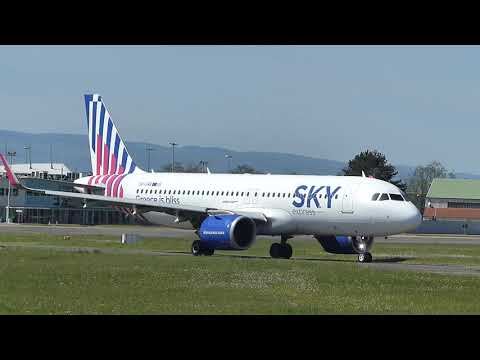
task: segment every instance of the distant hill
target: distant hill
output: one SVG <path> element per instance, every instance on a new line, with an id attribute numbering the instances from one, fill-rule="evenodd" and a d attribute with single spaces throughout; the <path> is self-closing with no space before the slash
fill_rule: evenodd
<path id="1" fill-rule="evenodd" d="M 282 173 L 287 174 L 292 173 L 322 175 L 337 175 L 346 164 L 340 161 L 276 152 L 263 152 L 235 151 L 223 148 L 195 146 L 182 146 L 175 148 L 175 160 L 184 164 L 197 163 L 202 160 L 208 162 L 208 166 L 212 172 L 225 172 L 228 168 L 228 163 L 224 156 L 228 154 L 232 156 L 232 168 L 242 164 L 248 164 L 261 171 L 275 174 Z M 26 161 L 24 145 L 32 145 L 32 162 L 50 162 L 50 143 L 53 147 L 53 161 L 64 163 L 71 169 L 75 171 L 91 171 L 87 136 L 72 134 L 37 134 L 0 130 L 0 151 L 5 152 L 5 144 L 9 145 L 8 150 L 17 152 L 15 163 L 22 163 Z M 150 163 L 151 167 L 158 170 L 172 161 L 172 152 L 171 147 L 141 142 L 126 142 L 129 151 L 139 166 L 146 169 L 147 165 L 146 146 L 152 147 Z M 405 180 L 413 174 L 415 166 L 398 165 L 399 177 Z M 480 179 L 480 175 L 460 173 L 456 177 L 463 178 Z"/>

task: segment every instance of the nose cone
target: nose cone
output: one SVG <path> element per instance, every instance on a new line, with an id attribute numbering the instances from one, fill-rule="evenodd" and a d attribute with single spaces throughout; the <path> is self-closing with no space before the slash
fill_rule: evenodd
<path id="1" fill-rule="evenodd" d="M 422 222 L 422 216 L 420 212 L 415 205 L 414 205 L 410 203 L 406 210 L 405 208 L 404 219 L 403 223 L 404 222 L 406 229 L 403 231 L 408 231 L 415 230 Z"/>

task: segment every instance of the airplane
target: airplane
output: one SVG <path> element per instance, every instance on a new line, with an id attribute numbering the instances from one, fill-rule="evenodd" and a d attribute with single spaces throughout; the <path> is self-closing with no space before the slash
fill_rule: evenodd
<path id="1" fill-rule="evenodd" d="M 88 202 L 109 204 L 152 224 L 160 224 L 161 213 L 175 216 L 175 224 L 189 221 L 199 238 L 191 244 L 192 255 L 213 255 L 215 250 L 244 250 L 250 248 L 259 235 L 280 236 L 280 242 L 273 243 L 270 248 L 270 257 L 275 258 L 290 259 L 294 251 L 287 241 L 297 235 L 313 235 L 326 252 L 338 254 L 356 254 L 360 263 L 372 262 L 371 250 L 375 238 L 414 230 L 422 222 L 422 216 L 414 204 L 406 198 L 400 189 L 391 183 L 365 176 L 326 176 L 304 175 L 240 174 L 149 172 L 138 167 L 128 151 L 109 113 L 102 97 L 98 94 L 86 94 L 85 100 L 92 175 L 75 180 L 72 191 L 59 191 L 31 188 L 22 184 L 11 170 L 4 156 L 0 155 L 11 185 L 30 191 L 46 195 L 83 199 L 85 207 Z"/>

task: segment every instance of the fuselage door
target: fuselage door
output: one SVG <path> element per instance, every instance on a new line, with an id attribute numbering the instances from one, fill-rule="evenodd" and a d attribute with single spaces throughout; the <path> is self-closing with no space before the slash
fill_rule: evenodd
<path id="1" fill-rule="evenodd" d="M 352 213 L 354 212 L 353 195 L 352 188 L 350 187 L 346 187 L 342 197 L 342 213 Z"/>
<path id="2" fill-rule="evenodd" d="M 254 195 L 257 193 L 257 196 L 260 190 L 257 188 L 249 188 L 245 190 L 245 191 L 243 199 L 243 203 L 244 205 L 253 207 L 256 205 L 258 198 L 258 197 Z"/>

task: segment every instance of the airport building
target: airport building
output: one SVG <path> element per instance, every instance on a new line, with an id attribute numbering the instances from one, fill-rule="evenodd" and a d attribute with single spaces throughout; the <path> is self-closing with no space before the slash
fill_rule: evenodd
<path id="1" fill-rule="evenodd" d="M 423 212 L 424 223 L 416 230 L 418 232 L 454 233 L 467 234 L 480 234 L 480 180 L 462 179 L 439 179 L 433 179 L 426 197 L 424 213 Z"/>
<path id="2" fill-rule="evenodd" d="M 128 224 L 133 223 L 133 219 L 117 208 L 92 206 L 85 207 L 81 199 L 63 198 L 38 194 L 20 189 L 10 188 L 4 167 L 0 165 L 0 222 L 6 222 L 7 207 L 10 203 L 10 221 L 19 223 L 70 224 L 92 225 L 97 224 Z M 88 174 L 72 172 L 65 164 L 55 163 L 33 163 L 31 164 L 15 164 L 11 165 L 12 170 L 27 187 L 64 191 L 72 191 L 72 182 L 77 179 Z"/>

